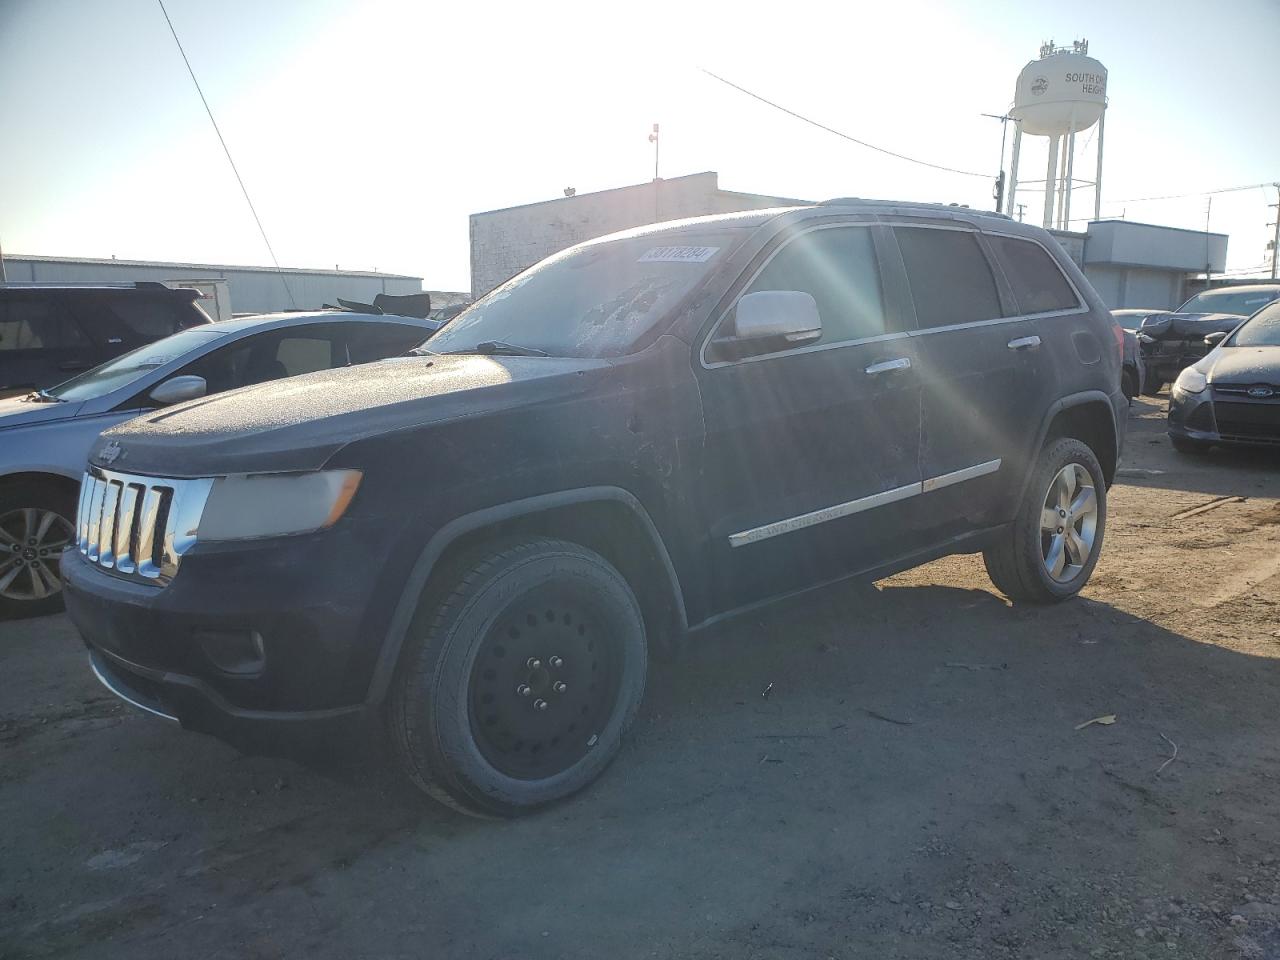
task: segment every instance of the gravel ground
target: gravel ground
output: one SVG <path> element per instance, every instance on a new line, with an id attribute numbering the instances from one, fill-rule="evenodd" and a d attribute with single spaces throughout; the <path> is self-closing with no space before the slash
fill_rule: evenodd
<path id="1" fill-rule="evenodd" d="M 0 957 L 374 957 L 597 958 L 1280 957 L 1280 824 L 1274 814 L 1280 774 L 1280 456 L 1216 452 L 1200 459 L 1175 455 L 1163 434 L 1162 403 L 1137 403 L 1102 560 L 1083 598 L 1052 608 L 1011 607 L 991 588 L 978 557 L 953 557 L 866 588 L 843 587 L 723 626 L 654 671 L 645 708 L 619 759 L 597 785 L 572 801 L 516 823 L 468 820 L 424 803 L 375 765 L 317 772 L 283 761 L 253 758 L 121 707 L 92 680 L 73 629 L 63 616 L 0 625 Z M 1077 725 L 1110 714 L 1114 724 Z"/>

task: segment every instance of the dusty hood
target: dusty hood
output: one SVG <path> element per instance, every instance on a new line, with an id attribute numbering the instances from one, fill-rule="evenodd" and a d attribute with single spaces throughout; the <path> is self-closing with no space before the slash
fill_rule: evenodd
<path id="1" fill-rule="evenodd" d="M 1217 313 L 1208 314 L 1192 313 L 1164 313 L 1148 317 L 1140 327 L 1140 332 L 1158 340 L 1190 340 L 1199 339 L 1212 332 L 1231 332 L 1244 321 L 1245 317 L 1233 314 Z"/>
<path id="2" fill-rule="evenodd" d="M 1240 384 L 1263 384 L 1280 385 L 1280 347 L 1270 346 L 1254 347 L 1223 347 L 1213 356 L 1212 367 L 1208 374 L 1210 382 L 1217 384 L 1225 383 Z"/>
<path id="3" fill-rule="evenodd" d="M 374 363 L 319 372 L 232 391 L 147 414 L 105 432 L 94 447 L 89 459 L 111 469 L 163 476 L 185 477 L 244 472 L 318 469 L 338 450 L 352 440 L 561 397 L 585 389 L 585 372 L 609 367 L 607 361 L 591 360 L 461 355 L 395 358 Z"/>
<path id="4" fill-rule="evenodd" d="M 23 400 L 21 396 L 0 400 L 0 430 L 15 427 L 67 419 L 74 417 L 83 404 L 76 402 L 34 402 Z"/>

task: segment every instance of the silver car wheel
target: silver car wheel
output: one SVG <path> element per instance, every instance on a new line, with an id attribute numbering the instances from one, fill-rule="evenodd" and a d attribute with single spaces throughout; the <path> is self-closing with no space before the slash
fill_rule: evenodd
<path id="1" fill-rule="evenodd" d="M 1042 556 L 1045 571 L 1057 582 L 1066 583 L 1078 577 L 1088 561 L 1093 549 L 1098 519 L 1098 500 L 1091 475 L 1083 465 L 1071 463 L 1063 467 L 1055 476 L 1046 493 L 1042 509 L 1041 526 Z"/>
<path id="2" fill-rule="evenodd" d="M 61 591 L 60 556 L 63 549 L 70 544 L 74 536 L 74 529 L 68 520 L 53 510 L 30 507 L 11 511 L 0 516 L 0 598 L 17 601 L 39 601 L 55 595 Z"/>

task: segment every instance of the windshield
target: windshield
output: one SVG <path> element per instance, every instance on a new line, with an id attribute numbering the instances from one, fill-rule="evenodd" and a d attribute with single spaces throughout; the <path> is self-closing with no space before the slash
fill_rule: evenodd
<path id="1" fill-rule="evenodd" d="M 430 339 L 426 347 L 436 353 L 536 351 L 554 356 L 590 358 L 623 355 L 657 326 L 727 253 L 740 236 L 739 232 L 723 231 L 651 235 L 579 245 L 545 260 L 487 294 Z"/>
<path id="2" fill-rule="evenodd" d="M 45 391 L 48 395 L 64 401 L 76 402 L 94 399 L 140 379 L 147 373 L 223 335 L 223 331 L 195 328 L 182 331 L 124 354 Z"/>
<path id="3" fill-rule="evenodd" d="M 1277 299 L 1280 295 L 1280 291 L 1272 290 L 1233 291 L 1228 289 L 1205 291 L 1189 299 L 1176 311 L 1182 313 L 1222 313 L 1249 316 L 1267 304 Z"/>
<path id="4" fill-rule="evenodd" d="M 1275 302 L 1261 310 L 1238 329 L 1230 344 L 1239 347 L 1280 346 L 1280 302 Z"/>

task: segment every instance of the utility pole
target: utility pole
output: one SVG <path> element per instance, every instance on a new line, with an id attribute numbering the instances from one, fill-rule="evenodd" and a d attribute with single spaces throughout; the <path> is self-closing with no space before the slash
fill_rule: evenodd
<path id="1" fill-rule="evenodd" d="M 1277 203 L 1267 205 L 1276 208 L 1276 223 L 1267 225 L 1275 227 L 1275 231 L 1271 244 L 1271 279 L 1278 279 L 1278 267 L 1280 267 L 1280 182 L 1272 183 L 1277 191 Z M 0 279 L 4 278 L 1 268 L 0 270 Z"/>
<path id="2" fill-rule="evenodd" d="M 982 116 L 1000 120 L 1002 124 L 1002 135 L 1000 153 L 999 171 L 995 183 L 993 197 L 995 201 L 995 211 L 1002 213 L 1006 180 L 1004 164 L 1007 130 L 1007 124 L 1012 118 L 1006 114 L 998 115 L 983 112 Z"/>
<path id="3" fill-rule="evenodd" d="M 0 247 L 0 283 L 3 283 L 7 281 L 2 247 Z"/>
<path id="4" fill-rule="evenodd" d="M 654 146 L 654 181 L 660 180 L 659 171 L 659 123 L 654 123 L 648 139 Z"/>
<path id="5" fill-rule="evenodd" d="M 1023 223 L 1026 204 L 1017 203 L 1018 217 L 1018 221 Z"/>

